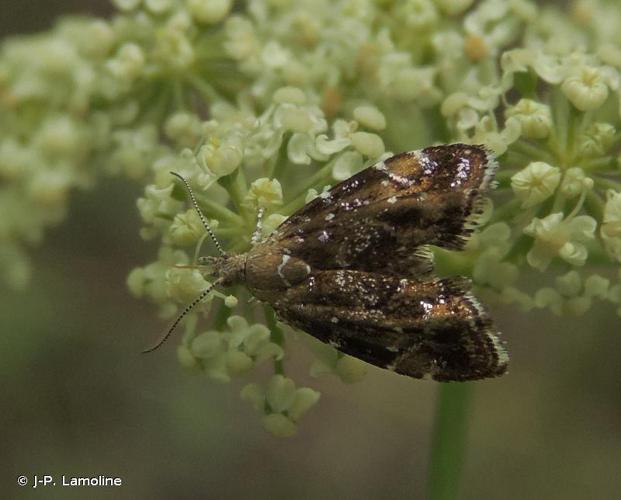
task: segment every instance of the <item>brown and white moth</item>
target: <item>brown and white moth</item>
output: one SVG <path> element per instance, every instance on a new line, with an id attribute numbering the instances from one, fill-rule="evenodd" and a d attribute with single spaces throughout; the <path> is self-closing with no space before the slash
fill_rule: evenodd
<path id="1" fill-rule="evenodd" d="M 470 282 L 464 278 L 438 279 L 432 275 L 433 263 L 425 246 L 432 245 L 454 250 L 462 249 L 475 225 L 481 196 L 492 184 L 496 163 L 490 152 L 482 145 L 451 144 L 399 154 L 366 169 L 335 186 L 310 202 L 283 222 L 266 240 L 259 242 L 245 254 L 228 255 L 218 246 L 222 256 L 207 258 L 213 265 L 214 285 L 244 284 L 255 298 L 271 305 L 280 319 L 345 353 L 380 367 L 415 378 L 430 377 L 438 381 L 461 381 L 500 376 L 507 370 L 508 356 L 487 312 L 470 292 Z M 211 288 L 202 293 L 180 316 L 163 339 L 145 353 L 159 347 L 183 317 L 209 293 Z M 186 181 L 176 174 L 184 182 L 208 232 L 213 236 Z"/>

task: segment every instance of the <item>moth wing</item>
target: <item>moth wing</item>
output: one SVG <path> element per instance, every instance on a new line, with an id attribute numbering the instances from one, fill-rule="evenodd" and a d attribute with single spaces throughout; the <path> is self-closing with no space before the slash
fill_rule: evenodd
<path id="1" fill-rule="evenodd" d="M 435 245 L 452 249 L 462 248 L 474 224 L 473 214 L 477 211 L 481 193 L 487 189 L 492 181 L 496 163 L 488 149 L 479 145 L 452 144 L 399 154 L 366 169 L 335 186 L 328 192 L 317 197 L 281 224 L 266 243 L 277 244 L 308 263 L 314 269 L 351 269 L 380 272 L 400 276 L 418 274 L 431 269 L 422 245 Z"/>
<path id="2" fill-rule="evenodd" d="M 415 378 L 423 378 L 427 376 L 439 381 L 459 381 L 480 379 L 502 375 L 506 371 L 508 356 L 490 319 L 482 307 L 468 291 L 466 280 L 408 280 L 386 275 L 348 270 L 314 272 L 304 283 L 288 289 L 282 299 L 272 304 L 281 319 L 345 353 L 375 365 Z"/>

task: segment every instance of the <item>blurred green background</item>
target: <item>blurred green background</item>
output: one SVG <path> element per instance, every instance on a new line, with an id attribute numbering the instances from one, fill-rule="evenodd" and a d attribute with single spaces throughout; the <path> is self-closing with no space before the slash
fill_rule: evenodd
<path id="1" fill-rule="evenodd" d="M 437 384 L 412 380 L 371 367 L 365 382 L 350 387 L 332 379 L 308 380 L 307 370 L 311 357 L 301 342 L 294 349 L 295 366 L 287 365 L 297 382 L 307 382 L 322 391 L 322 402 L 303 420 L 297 437 L 283 441 L 265 433 L 254 410 L 237 395 L 244 381 L 224 386 L 185 373 L 176 362 L 174 341 L 149 357 L 138 353 L 163 330 L 153 308 L 130 297 L 124 284 L 129 269 L 152 259 L 155 249 L 139 239 L 136 200 L 141 187 L 117 179 L 104 181 L 92 192 L 74 193 L 67 223 L 48 233 L 45 245 L 34 252 L 34 276 L 30 290 L 19 293 L 0 288 L 2 410 L 0 414 L 0 462 L 2 466 L 1 498 L 121 498 L 298 499 L 341 498 L 372 499 L 424 498 Z M 461 496 L 465 499 L 614 499 L 621 490 L 621 341 L 618 317 L 610 307 L 593 308 L 585 318 L 558 318 L 545 313 L 521 314 L 513 310 L 496 308 L 492 311 L 508 342 L 512 357 L 510 373 L 501 379 L 476 383 Z M 107 0 L 0 0 L 0 36 L 46 29 L 60 13 L 75 12 L 105 14 L 111 11 Z M 20 475 L 119 476 L 124 480 L 121 488 L 44 489 L 18 488 L 16 478 Z"/>

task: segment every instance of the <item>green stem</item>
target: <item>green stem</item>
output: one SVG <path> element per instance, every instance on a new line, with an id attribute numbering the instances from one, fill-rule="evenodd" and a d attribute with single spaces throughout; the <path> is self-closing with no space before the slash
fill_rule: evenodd
<path id="1" fill-rule="evenodd" d="M 208 82 L 198 75 L 192 74 L 188 74 L 186 78 L 189 84 L 195 88 L 201 95 L 207 103 L 211 103 L 221 101 L 226 101 Z"/>
<path id="2" fill-rule="evenodd" d="M 501 205 L 494 209 L 490 222 L 504 221 L 508 221 L 512 220 L 515 215 L 521 211 L 521 201 L 516 199 L 511 199 L 511 200 Z"/>
<path id="3" fill-rule="evenodd" d="M 218 183 L 226 189 L 238 213 L 239 213 L 244 224 L 247 227 L 252 225 L 253 217 L 248 208 L 244 204 L 244 199 L 248 189 L 243 169 L 239 168 L 232 173 L 219 179 Z"/>
<path id="4" fill-rule="evenodd" d="M 278 153 L 274 158 L 269 168 L 268 177 L 271 179 L 280 179 L 282 175 L 284 170 L 288 163 L 287 150 L 287 145 L 289 137 L 288 133 L 283 139 L 282 143 L 279 149 Z"/>
<path id="5" fill-rule="evenodd" d="M 439 385 L 437 397 L 428 488 L 428 500 L 453 500 L 458 498 L 460 479 L 466 451 L 467 419 L 473 387 L 470 383 L 444 383 Z"/>
<path id="6" fill-rule="evenodd" d="M 517 142 L 512 145 L 514 151 L 523 155 L 527 158 L 530 158 L 530 161 L 535 160 L 541 160 L 551 164 L 555 163 L 553 156 L 549 152 L 538 145 L 533 143 L 527 142 L 522 140 Z"/>
<path id="7" fill-rule="evenodd" d="M 602 220 L 603 218 L 605 207 L 605 201 L 595 192 L 589 191 L 586 195 L 585 205 L 589 213 L 597 218 L 598 220 Z"/>
<path id="8" fill-rule="evenodd" d="M 185 102 L 185 98 L 183 85 L 180 80 L 175 80 L 172 85 L 173 102 L 175 107 L 176 111 L 186 111 L 187 107 Z"/>
<path id="9" fill-rule="evenodd" d="M 569 109 L 569 103 L 559 90 L 552 93 L 552 112 L 554 125 L 553 132 L 550 136 L 549 142 L 551 150 L 555 152 L 558 159 L 563 165 L 566 156 L 568 137 L 569 132 L 568 127 L 570 110 Z"/>
<path id="10" fill-rule="evenodd" d="M 206 233 L 201 236 L 196 245 L 194 254 L 192 262 L 195 264 L 198 262 L 198 259 L 200 255 L 202 246 L 204 243 L 208 235 L 207 233 Z"/>
<path id="11" fill-rule="evenodd" d="M 602 158 L 597 158 L 589 160 L 583 161 L 580 166 L 586 171 L 590 172 L 604 170 L 612 170 L 616 167 L 617 159 L 610 156 L 606 156 Z"/>
<path id="12" fill-rule="evenodd" d="M 232 225 L 241 225 L 245 221 L 239 215 L 220 204 L 202 197 L 199 202 L 200 206 L 207 217 L 223 220 Z"/>
<path id="13" fill-rule="evenodd" d="M 232 310 L 228 307 L 223 304 L 217 309 L 215 316 L 213 324 L 215 329 L 219 331 L 224 330 L 227 324 L 227 319 L 232 315 Z"/>
<path id="14" fill-rule="evenodd" d="M 437 276 L 446 277 L 459 275 L 464 276 L 472 276 L 474 264 L 474 258 L 466 252 L 458 252 L 435 247 L 431 247 L 434 255 L 434 264 Z"/>

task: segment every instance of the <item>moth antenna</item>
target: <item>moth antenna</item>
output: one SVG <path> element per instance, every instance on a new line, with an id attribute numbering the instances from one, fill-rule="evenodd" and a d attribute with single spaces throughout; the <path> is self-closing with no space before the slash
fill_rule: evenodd
<path id="1" fill-rule="evenodd" d="M 171 335 L 174 331 L 183 318 L 203 300 L 219 282 L 218 280 L 211 284 L 211 285 L 201 292 L 199 296 L 194 299 L 182 312 L 177 318 L 167 331 L 153 346 L 142 351 L 143 354 L 152 352 L 159 348 Z"/>
<path id="2" fill-rule="evenodd" d="M 260 241 L 262 226 L 263 218 L 265 210 L 262 206 L 261 208 L 258 209 L 257 216 L 257 221 L 255 230 L 253 233 L 251 240 L 252 244 L 256 244 Z"/>
<path id="3" fill-rule="evenodd" d="M 203 265 L 199 263 L 200 264 L 190 264 L 186 265 L 182 264 L 176 264 L 172 267 L 174 267 L 178 269 L 197 269 L 209 266 Z"/>
<path id="4" fill-rule="evenodd" d="M 182 181 L 189 195 L 194 208 L 198 214 L 205 229 L 214 243 L 218 251 L 223 257 L 227 256 L 220 243 L 213 232 L 199 206 L 192 190 L 187 180 L 179 174 L 171 171 L 170 173 L 175 176 Z"/>

